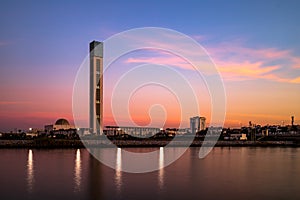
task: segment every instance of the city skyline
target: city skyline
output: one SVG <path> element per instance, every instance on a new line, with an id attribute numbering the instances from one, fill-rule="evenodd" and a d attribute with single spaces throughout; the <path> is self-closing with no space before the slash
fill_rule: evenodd
<path id="1" fill-rule="evenodd" d="M 66 2 L 64 6 L 49 2 L 44 5 L 38 2 L 30 4 L 22 3 L 23 9 L 15 7 L 13 3 L 5 2 L 0 11 L 1 20 L 0 24 L 3 29 L 0 35 L 0 64 L 1 68 L 0 79 L 0 131 L 11 130 L 15 128 L 42 127 L 62 117 L 72 121 L 72 90 L 77 71 L 83 59 L 88 53 L 88 43 L 93 40 L 102 41 L 116 33 L 137 27 L 152 26 L 170 28 L 188 35 L 200 43 L 208 52 L 216 64 L 223 78 L 227 96 L 227 114 L 225 122 L 225 127 L 247 126 L 249 121 L 258 124 L 290 124 L 290 116 L 295 116 L 295 124 L 300 124 L 299 90 L 300 86 L 300 28 L 297 24 L 299 3 L 275 1 L 271 4 L 266 2 L 262 3 L 258 1 L 253 2 L 237 3 L 220 2 L 216 4 L 206 2 L 200 3 L 191 0 L 190 4 L 175 5 L 170 2 L 158 3 L 160 5 L 135 2 L 121 5 L 113 2 L 103 4 L 103 12 L 99 12 L 93 3 L 84 3 L 77 5 Z M 129 55 L 118 61 L 123 66 L 130 64 L 140 64 L 155 60 L 176 67 L 184 73 L 190 73 L 184 62 L 164 53 L 155 51 L 142 54 Z M 141 125 L 147 125 L 149 118 L 147 112 L 143 113 L 144 109 L 143 105 L 139 103 L 133 117 L 136 122 Z M 209 119 L 209 109 L 203 108 L 199 114 L 195 110 L 195 115 L 205 116 Z M 110 125 L 113 121 L 109 112 L 104 119 L 104 124 Z M 176 117 L 169 120 L 170 127 L 178 121 Z M 109 91 L 109 80 L 104 80 L 104 86 Z M 169 110 L 176 116 L 178 111 L 171 106 Z M 115 71 L 107 74 L 112 78 Z M 191 81 L 196 85 L 195 79 L 191 76 Z M 211 8 L 205 10 L 201 7 Z M 158 89 L 159 94 L 164 93 Z M 140 98 L 137 93 L 136 100 Z M 189 123 L 188 117 L 185 124 Z M 208 101 L 204 99 L 204 105 Z M 182 13 L 179 18 L 178 12 Z"/>

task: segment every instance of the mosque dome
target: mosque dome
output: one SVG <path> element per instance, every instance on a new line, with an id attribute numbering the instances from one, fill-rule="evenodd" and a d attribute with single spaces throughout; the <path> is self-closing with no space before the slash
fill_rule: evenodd
<path id="1" fill-rule="evenodd" d="M 68 121 L 66 119 L 60 118 L 62 119 L 58 119 L 55 123 L 55 125 L 70 125 Z"/>

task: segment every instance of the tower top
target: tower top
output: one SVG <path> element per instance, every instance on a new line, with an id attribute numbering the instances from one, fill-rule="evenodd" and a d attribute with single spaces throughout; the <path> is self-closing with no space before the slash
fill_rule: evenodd
<path id="1" fill-rule="evenodd" d="M 94 56 L 103 58 L 103 42 L 95 41 L 95 40 L 91 42 L 90 43 L 90 56 Z"/>

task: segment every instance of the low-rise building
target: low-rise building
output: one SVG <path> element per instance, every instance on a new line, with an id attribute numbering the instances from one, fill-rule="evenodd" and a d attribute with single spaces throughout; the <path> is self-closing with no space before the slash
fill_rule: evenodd
<path id="1" fill-rule="evenodd" d="M 125 134 L 137 137 L 150 137 L 160 132 L 160 130 L 159 128 L 147 127 L 134 127 L 116 126 L 106 126 L 104 131 L 106 134 L 107 135 L 112 135 L 110 136 L 117 135 L 121 135 Z"/>
<path id="2" fill-rule="evenodd" d="M 74 129 L 75 127 L 69 124 L 68 120 L 61 118 L 62 119 L 58 119 L 55 123 L 56 124 L 45 125 L 45 131 L 46 133 L 50 133 L 51 131 L 66 130 L 70 129 Z"/>

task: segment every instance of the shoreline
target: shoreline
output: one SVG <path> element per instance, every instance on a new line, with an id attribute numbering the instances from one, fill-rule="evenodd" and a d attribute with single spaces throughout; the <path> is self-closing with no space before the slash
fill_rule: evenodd
<path id="1" fill-rule="evenodd" d="M 83 140 L 84 142 L 80 140 L 72 139 L 50 139 L 48 140 L 0 140 L 0 148 L 43 148 L 47 149 L 56 148 L 93 148 L 106 147 L 108 148 L 117 146 L 121 148 L 140 148 L 159 147 L 163 147 L 167 145 L 171 147 L 186 147 L 184 146 L 197 147 L 205 146 L 210 147 L 212 146 L 217 147 L 300 147 L 300 144 L 293 141 L 218 141 L 214 146 L 214 142 L 207 141 L 204 143 L 203 141 L 195 140 L 190 144 L 186 141 L 183 140 L 170 143 L 171 140 L 112 140 L 113 144 L 107 140 Z"/>

